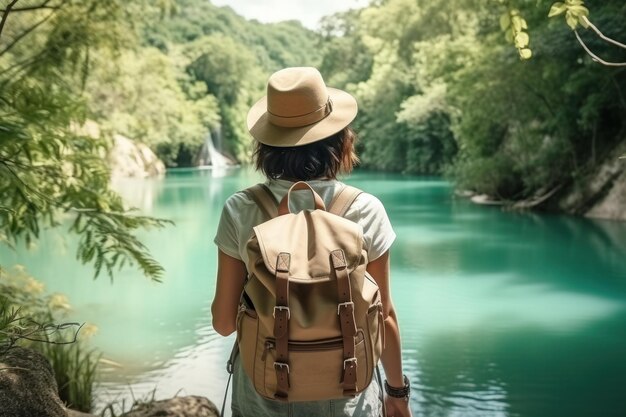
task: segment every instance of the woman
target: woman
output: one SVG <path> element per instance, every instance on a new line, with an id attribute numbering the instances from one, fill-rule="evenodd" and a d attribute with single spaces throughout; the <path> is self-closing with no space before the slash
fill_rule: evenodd
<path id="1" fill-rule="evenodd" d="M 277 201 L 281 201 L 294 181 L 305 181 L 321 196 L 327 207 L 343 184 L 335 179 L 339 173 L 348 174 L 358 160 L 354 151 L 355 136 L 349 125 L 357 114 L 357 101 L 346 92 L 326 87 L 320 73 L 315 68 L 287 68 L 273 74 L 268 81 L 267 96 L 258 101 L 250 110 L 247 120 L 249 130 L 256 141 L 256 167 L 269 178 L 265 184 Z M 400 337 L 397 320 L 390 293 L 389 250 L 396 236 L 380 201 L 370 194 L 361 193 L 346 212 L 345 217 L 361 225 L 368 257 L 367 270 L 379 286 L 383 307 L 386 342 L 381 358 L 386 376 L 385 387 L 387 394 L 384 400 L 388 416 L 401 417 L 410 416 L 408 379 L 402 373 Z M 215 240 L 219 249 L 216 294 L 212 305 L 213 327 L 220 334 L 226 336 L 235 331 L 238 306 L 247 275 L 246 266 L 247 258 L 246 243 L 252 235 L 252 228 L 266 220 L 261 210 L 247 193 L 237 192 L 226 201 Z M 234 416 L 374 416 L 383 414 L 378 384 L 372 383 L 360 394 L 353 398 L 324 401 L 287 403 L 265 399 L 256 393 L 249 379 L 236 360 L 234 377 L 232 408 Z M 306 208 L 306 200 L 299 201 L 296 195 L 292 205 Z"/>

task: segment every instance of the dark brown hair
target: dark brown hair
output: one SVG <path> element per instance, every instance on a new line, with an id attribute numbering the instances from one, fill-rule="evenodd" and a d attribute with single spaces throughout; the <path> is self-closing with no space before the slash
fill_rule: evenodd
<path id="1" fill-rule="evenodd" d="M 346 127 L 340 131 L 327 138 L 307 145 L 292 147 L 277 147 L 267 145 L 257 142 L 253 157 L 254 157 L 256 169 L 264 173 L 266 177 L 273 179 L 303 180 L 304 181 L 322 178 L 335 179 L 339 173 L 348 174 L 359 161 L 354 149 L 354 144 L 356 140 L 356 134 L 350 127 Z"/>

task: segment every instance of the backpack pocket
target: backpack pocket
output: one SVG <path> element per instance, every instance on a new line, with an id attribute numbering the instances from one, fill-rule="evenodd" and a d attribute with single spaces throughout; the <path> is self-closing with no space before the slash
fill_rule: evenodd
<path id="1" fill-rule="evenodd" d="M 308 342 L 289 341 L 289 386 L 288 401 L 312 401 L 345 398 L 341 381 L 343 372 L 343 338 L 335 338 Z M 357 393 L 363 391 L 370 383 L 373 370 L 371 366 L 372 360 L 370 343 L 363 331 L 359 329 L 355 338 L 355 356 L 357 360 Z M 262 395 L 268 398 L 274 399 L 277 378 L 274 366 L 276 356 L 275 341 L 272 337 L 264 341 L 262 353 L 260 359 L 264 366 L 264 385 L 261 389 L 257 386 L 257 391 Z"/>
<path id="2" fill-rule="evenodd" d="M 368 336 L 373 359 L 373 367 L 375 367 L 379 360 L 385 345 L 385 336 L 384 321 L 383 306 L 380 301 L 375 304 L 371 305 L 368 310 L 367 315 Z"/>
<path id="3" fill-rule="evenodd" d="M 263 371 L 255 367 L 255 358 L 260 357 L 263 351 L 263 344 L 258 341 L 259 323 L 258 316 L 255 310 L 247 308 L 243 304 L 239 309 L 237 317 L 237 340 L 239 348 L 239 353 L 241 360 L 241 364 L 245 372 L 250 378 L 256 387 L 257 381 L 263 381 Z"/>

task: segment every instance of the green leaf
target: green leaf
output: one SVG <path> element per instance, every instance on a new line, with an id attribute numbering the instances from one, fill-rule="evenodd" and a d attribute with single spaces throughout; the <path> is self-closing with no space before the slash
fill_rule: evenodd
<path id="1" fill-rule="evenodd" d="M 515 37 L 515 46 L 519 49 L 525 48 L 529 43 L 529 35 L 525 32 L 519 32 Z"/>
<path id="2" fill-rule="evenodd" d="M 522 48 L 524 49 L 519 49 L 519 52 L 521 59 L 526 60 L 530 59 L 532 56 L 532 52 L 531 50 L 527 48 Z"/>
<path id="3" fill-rule="evenodd" d="M 503 31 L 507 29 L 510 26 L 511 22 L 510 16 L 508 12 L 508 11 L 500 16 L 500 26 Z"/>
<path id="4" fill-rule="evenodd" d="M 563 13 L 567 10 L 567 6 L 562 2 L 557 2 L 552 5 L 552 6 L 548 15 L 548 17 L 553 17 L 559 15 Z"/>
<path id="5" fill-rule="evenodd" d="M 511 20 L 512 21 L 512 25 L 516 33 L 522 30 L 522 21 L 524 20 L 520 17 L 516 15 L 517 16 L 513 16 Z"/>
<path id="6" fill-rule="evenodd" d="M 572 7 L 568 7 L 568 11 L 572 13 L 575 16 L 579 17 L 583 16 L 587 16 L 589 15 L 589 11 L 586 7 L 582 6 L 570 6 Z"/>
<path id="7" fill-rule="evenodd" d="M 578 21 L 577 17 L 573 16 L 569 11 L 567 12 L 566 13 L 566 21 L 568 25 L 573 30 L 575 30 L 577 26 L 578 22 Z"/>
<path id="8" fill-rule="evenodd" d="M 528 25 L 526 20 L 522 18 L 521 19 L 521 25 L 522 29 L 528 29 Z"/>

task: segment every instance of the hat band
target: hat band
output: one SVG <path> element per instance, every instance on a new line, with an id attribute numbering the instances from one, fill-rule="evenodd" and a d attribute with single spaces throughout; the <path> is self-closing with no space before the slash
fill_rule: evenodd
<path id="1" fill-rule="evenodd" d="M 271 113 L 268 109 L 267 113 L 269 122 L 275 125 L 283 127 L 303 127 L 320 121 L 327 117 L 332 111 L 332 101 L 329 97 L 326 103 L 318 109 L 304 115 L 292 116 L 281 116 Z"/>

